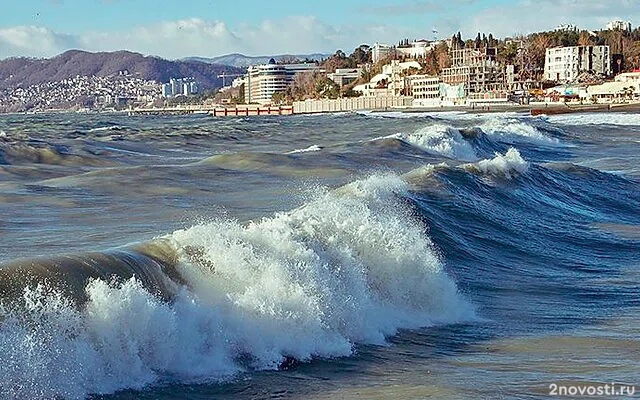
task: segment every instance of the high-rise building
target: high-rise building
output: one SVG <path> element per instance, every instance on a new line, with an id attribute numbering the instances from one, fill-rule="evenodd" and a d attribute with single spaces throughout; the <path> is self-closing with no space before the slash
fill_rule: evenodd
<path id="1" fill-rule="evenodd" d="M 198 85 L 194 78 L 171 78 L 169 83 L 163 84 L 162 89 L 162 93 L 163 97 L 171 97 L 181 95 L 187 95 L 197 94 L 199 89 Z"/>
<path id="2" fill-rule="evenodd" d="M 267 104 L 271 103 L 273 95 L 279 92 L 284 92 L 293 81 L 296 74 L 306 72 L 325 72 L 320 67 L 312 63 L 290 64 L 277 64 L 273 63 L 250 66 L 245 79 L 245 103 L 252 103 Z"/>
<path id="3" fill-rule="evenodd" d="M 165 97 L 170 97 L 173 95 L 172 86 L 171 84 L 167 83 L 162 85 L 162 96 Z"/>
<path id="4" fill-rule="evenodd" d="M 579 46 L 548 48 L 546 51 L 544 78 L 549 81 L 564 82 L 573 82 L 582 72 L 587 72 L 599 75 L 609 76 L 612 72 L 611 65 L 611 58 L 609 46 L 604 45 L 600 46 Z"/>

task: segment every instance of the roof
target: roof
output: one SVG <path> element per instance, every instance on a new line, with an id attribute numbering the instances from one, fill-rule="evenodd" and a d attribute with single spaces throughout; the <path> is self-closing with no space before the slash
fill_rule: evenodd
<path id="1" fill-rule="evenodd" d="M 388 75 L 384 74 L 377 74 L 369 81 L 372 83 L 377 83 L 383 80 L 385 80 L 389 81 L 390 77 Z"/>

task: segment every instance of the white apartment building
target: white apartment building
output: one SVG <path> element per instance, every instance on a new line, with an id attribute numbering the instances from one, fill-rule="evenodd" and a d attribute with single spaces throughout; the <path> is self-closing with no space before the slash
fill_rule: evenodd
<path id="1" fill-rule="evenodd" d="M 564 82 L 571 82 L 575 80 L 581 72 L 588 72 L 608 76 L 612 73 L 610 48 L 607 46 L 573 46 L 571 47 L 563 47 L 549 48 L 546 50 L 544 78 L 549 81 Z"/>
<path id="2" fill-rule="evenodd" d="M 615 20 L 610 22 L 606 24 L 606 30 L 617 30 L 630 32 L 632 30 L 632 26 L 630 21 Z"/>
<path id="3" fill-rule="evenodd" d="M 301 63 L 303 64 L 267 64 L 250 66 L 244 80 L 245 82 L 245 102 L 248 104 L 257 103 L 262 105 L 271 103 L 273 95 L 278 92 L 284 92 L 293 81 L 296 74 L 304 72 L 325 72 L 315 64 Z"/>
<path id="4" fill-rule="evenodd" d="M 441 79 L 437 76 L 419 75 L 409 76 L 408 78 L 410 82 L 411 92 L 414 98 L 413 105 L 419 107 L 440 107 L 442 98 L 441 89 Z"/>

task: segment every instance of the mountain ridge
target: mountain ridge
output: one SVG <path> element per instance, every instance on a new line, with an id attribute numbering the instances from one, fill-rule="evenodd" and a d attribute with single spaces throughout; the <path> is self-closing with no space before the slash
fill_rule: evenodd
<path id="1" fill-rule="evenodd" d="M 239 74 L 244 70 L 232 66 L 188 60 L 168 60 L 154 56 L 148 56 L 125 50 L 109 52 L 91 52 L 80 50 L 69 50 L 54 57 L 41 59 L 22 57 L 16 57 L 0 60 L 0 89 L 15 87 L 24 87 L 63 80 L 77 76 L 104 76 L 117 75 L 125 71 L 134 76 L 159 82 L 168 82 L 169 78 L 193 77 L 198 81 L 203 89 L 215 89 L 222 86 L 222 79 L 217 76 L 223 73 L 230 74 Z"/>
<path id="2" fill-rule="evenodd" d="M 256 56 L 249 56 L 239 53 L 232 53 L 230 54 L 209 58 L 203 57 L 188 57 L 180 59 L 183 61 L 191 61 L 224 65 L 240 68 L 245 68 L 251 65 L 262 64 L 267 64 L 271 58 L 277 61 L 296 59 L 303 60 L 308 59 L 318 61 L 329 57 L 331 54 L 320 53 L 300 54 L 288 54 Z"/>

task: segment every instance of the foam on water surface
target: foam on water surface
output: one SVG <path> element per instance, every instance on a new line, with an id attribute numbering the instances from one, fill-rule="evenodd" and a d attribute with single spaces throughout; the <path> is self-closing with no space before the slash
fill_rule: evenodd
<path id="1" fill-rule="evenodd" d="M 444 272 L 443 263 L 428 236 L 402 200 L 408 190 L 406 182 L 393 174 L 360 180 L 333 191 L 323 191 L 302 207 L 248 224 L 221 220 L 174 232 L 166 238 L 183 260 L 177 267 L 187 286 L 169 303 L 152 296 L 135 278 L 118 282 L 92 281 L 86 288 L 87 302 L 81 310 L 45 284 L 25 290 L 21 311 L 5 309 L 0 327 L 0 359 L 11 360 L 0 365 L 0 387 L 13 398 L 84 397 L 92 393 L 108 393 L 127 388 L 139 389 L 165 380 L 186 382 L 224 380 L 243 370 L 276 369 L 288 356 L 302 361 L 351 355 L 357 343 L 382 344 L 400 328 L 412 328 L 474 320 L 474 308 L 459 294 L 454 281 Z"/>

